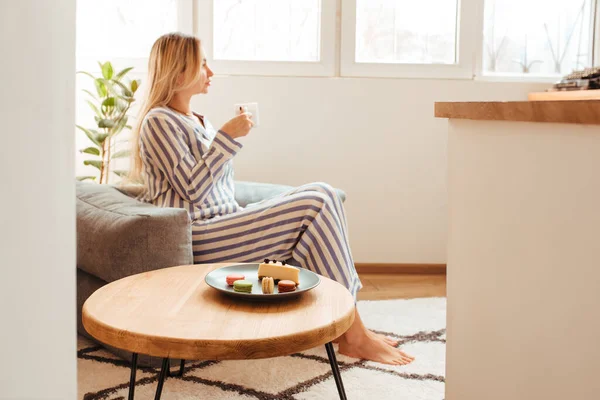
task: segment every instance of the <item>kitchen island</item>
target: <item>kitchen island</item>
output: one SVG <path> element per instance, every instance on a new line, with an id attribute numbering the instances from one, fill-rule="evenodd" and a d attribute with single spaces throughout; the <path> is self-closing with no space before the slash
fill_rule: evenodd
<path id="1" fill-rule="evenodd" d="M 600 166 L 600 100 L 574 101 L 435 103 L 435 117 L 448 118 L 448 194 L 447 295 L 448 303 L 446 400 L 521 400 L 600 399 Z"/>

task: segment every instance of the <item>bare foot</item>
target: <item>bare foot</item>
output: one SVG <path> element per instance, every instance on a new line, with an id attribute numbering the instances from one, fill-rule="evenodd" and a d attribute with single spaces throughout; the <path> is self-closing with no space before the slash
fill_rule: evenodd
<path id="1" fill-rule="evenodd" d="M 355 318 L 353 323 L 345 334 L 338 338 L 339 348 L 339 352 L 347 356 L 357 358 L 394 365 L 404 365 L 413 361 L 414 357 L 410 356 L 397 348 L 390 344 L 391 338 L 387 342 L 384 337 L 369 330 L 365 327 L 357 311 L 355 311 Z"/>
<path id="2" fill-rule="evenodd" d="M 374 332 L 370 330 L 368 330 L 368 332 L 371 336 L 383 341 L 385 343 L 395 348 L 398 346 L 398 341 L 386 336 Z M 412 356 L 411 356 L 404 352 L 398 349 L 399 352 L 404 356 L 408 358 L 412 361 L 416 358 Z"/>
<path id="3" fill-rule="evenodd" d="M 390 337 L 383 335 L 384 334 L 375 333 L 371 331 L 371 332 L 382 340 L 387 344 L 393 347 L 395 347 L 397 346 L 399 342 L 396 340 Z"/>
<path id="4" fill-rule="evenodd" d="M 360 340 L 354 342 L 350 342 L 341 337 L 339 344 L 339 353 L 347 356 L 357 358 L 393 365 L 404 365 L 412 362 L 414 358 L 409 356 L 400 350 L 392 347 L 379 338 L 367 334 Z"/>

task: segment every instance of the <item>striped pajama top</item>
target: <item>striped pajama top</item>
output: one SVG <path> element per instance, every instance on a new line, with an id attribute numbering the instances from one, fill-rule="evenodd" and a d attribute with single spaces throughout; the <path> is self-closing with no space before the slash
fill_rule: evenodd
<path id="1" fill-rule="evenodd" d="M 195 118 L 174 111 L 166 107 L 157 107 L 149 111 L 142 122 L 140 134 L 140 152 L 143 163 L 142 175 L 146 183 L 146 191 L 143 200 L 158 206 L 183 208 L 188 211 L 192 220 L 207 219 L 236 212 L 242 209 L 236 201 L 234 195 L 234 175 L 232 158 L 243 146 L 223 131 L 216 131 L 207 119 L 195 114 L 204 124 L 204 126 Z"/>

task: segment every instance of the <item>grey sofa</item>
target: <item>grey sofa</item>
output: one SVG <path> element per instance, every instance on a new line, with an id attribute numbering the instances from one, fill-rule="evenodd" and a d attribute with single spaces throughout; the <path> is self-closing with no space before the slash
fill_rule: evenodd
<path id="1" fill-rule="evenodd" d="M 81 182 L 76 182 L 77 259 L 77 325 L 79 333 L 89 337 L 81 322 L 81 311 L 84 302 L 92 293 L 107 283 L 135 274 L 162 268 L 193 263 L 190 219 L 186 210 L 175 208 L 161 208 L 135 199 L 142 189 L 138 186 L 128 186 L 120 187 Z M 235 187 L 236 200 L 243 207 L 275 196 L 291 189 L 291 186 L 246 182 L 236 182 Z M 140 357 L 139 361 L 140 365 L 155 365 L 159 361 L 148 357 Z M 129 358 L 129 353 L 109 348 L 113 352 L 125 358 Z M 347 195 L 342 191 L 336 188 L 338 196 L 344 201 Z"/>

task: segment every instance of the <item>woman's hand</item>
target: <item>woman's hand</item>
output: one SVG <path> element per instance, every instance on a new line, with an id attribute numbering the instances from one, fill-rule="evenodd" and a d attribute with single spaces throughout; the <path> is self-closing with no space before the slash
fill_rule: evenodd
<path id="1" fill-rule="evenodd" d="M 247 135 L 254 124 L 251 119 L 252 114 L 247 112 L 246 113 L 242 113 L 225 123 L 221 128 L 222 132 L 223 131 L 233 138 L 237 138 L 242 137 Z"/>

